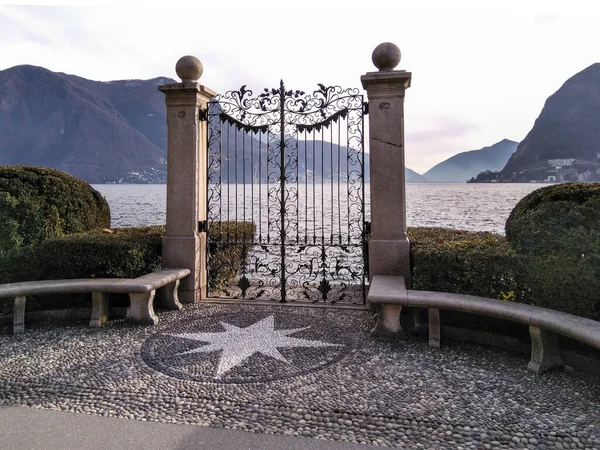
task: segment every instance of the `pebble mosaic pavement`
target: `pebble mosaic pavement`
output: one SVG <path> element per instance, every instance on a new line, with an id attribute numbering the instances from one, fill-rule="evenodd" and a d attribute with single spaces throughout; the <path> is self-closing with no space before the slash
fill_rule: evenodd
<path id="1" fill-rule="evenodd" d="M 35 324 L 27 327 L 25 334 L 13 336 L 7 327 L 0 334 L 0 404 L 21 405 L 149 421 L 192 424 L 265 433 L 283 434 L 400 448 L 530 448 L 600 448 L 600 376 L 565 369 L 538 376 L 527 371 L 527 358 L 522 355 L 470 344 L 447 341 L 441 351 L 429 348 L 425 339 L 408 336 L 392 340 L 375 339 L 368 336 L 374 320 L 368 310 L 208 304 L 186 306 L 182 312 L 159 312 L 160 322 L 156 327 L 131 326 L 118 319 L 99 329 L 90 329 L 81 323 Z"/>

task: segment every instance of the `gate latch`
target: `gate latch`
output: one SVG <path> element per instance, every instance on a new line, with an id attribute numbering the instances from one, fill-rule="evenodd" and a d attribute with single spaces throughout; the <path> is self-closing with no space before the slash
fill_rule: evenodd
<path id="1" fill-rule="evenodd" d="M 202 233 L 207 231 L 207 221 L 205 220 L 203 220 L 198 222 L 198 232 Z"/>
<path id="2" fill-rule="evenodd" d="M 207 109 L 204 109 L 200 107 L 198 111 L 198 120 L 202 122 L 203 121 L 207 121 L 208 117 L 207 113 Z"/>
<path id="3" fill-rule="evenodd" d="M 369 103 L 367 102 L 363 102 L 363 115 L 368 115 L 369 111 Z"/>

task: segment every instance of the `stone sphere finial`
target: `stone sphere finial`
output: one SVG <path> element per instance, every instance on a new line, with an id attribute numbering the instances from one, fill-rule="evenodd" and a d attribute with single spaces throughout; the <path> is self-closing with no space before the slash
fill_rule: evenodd
<path id="1" fill-rule="evenodd" d="M 176 64 L 176 68 L 175 68 L 177 75 L 181 78 L 182 82 L 196 82 L 201 76 L 203 72 L 203 66 L 200 60 L 192 55 L 187 55 L 180 58 Z"/>
<path id="2" fill-rule="evenodd" d="M 391 71 L 398 65 L 401 59 L 401 52 L 398 46 L 389 42 L 385 42 L 378 45 L 374 50 L 372 54 L 372 60 L 375 66 L 381 71 Z"/>

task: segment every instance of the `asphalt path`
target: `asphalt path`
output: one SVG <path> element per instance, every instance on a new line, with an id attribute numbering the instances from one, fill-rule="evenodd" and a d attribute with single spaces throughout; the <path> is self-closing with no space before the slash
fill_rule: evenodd
<path id="1" fill-rule="evenodd" d="M 205 450 L 280 450 L 284 449 L 311 450 L 374 449 L 374 446 L 290 436 L 255 433 L 190 425 L 170 424 L 104 417 L 88 414 L 63 412 L 20 406 L 0 406 L 0 427 L 2 435 L 0 442 L 0 448 L 4 450 L 64 450 L 69 449 L 86 450 L 123 449 L 134 450 L 138 449 L 151 450 Z"/>

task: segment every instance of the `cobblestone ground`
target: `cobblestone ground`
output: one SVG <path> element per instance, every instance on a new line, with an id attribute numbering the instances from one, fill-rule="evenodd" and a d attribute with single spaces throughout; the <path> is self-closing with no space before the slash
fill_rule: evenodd
<path id="1" fill-rule="evenodd" d="M 373 339 L 368 335 L 374 321 L 368 311 L 313 308 L 205 304 L 186 307 L 184 311 L 159 313 L 160 323 L 155 328 L 133 326 L 117 320 L 100 329 L 91 329 L 82 324 L 31 325 L 23 335 L 12 336 L 6 328 L 0 335 L 0 402 L 131 419 L 219 427 L 263 433 L 278 433 L 402 448 L 600 448 L 600 376 L 565 370 L 538 376 L 526 371 L 527 359 L 522 355 L 474 345 L 446 342 L 441 351 L 428 348 L 426 340 L 407 336 L 394 340 Z"/>

